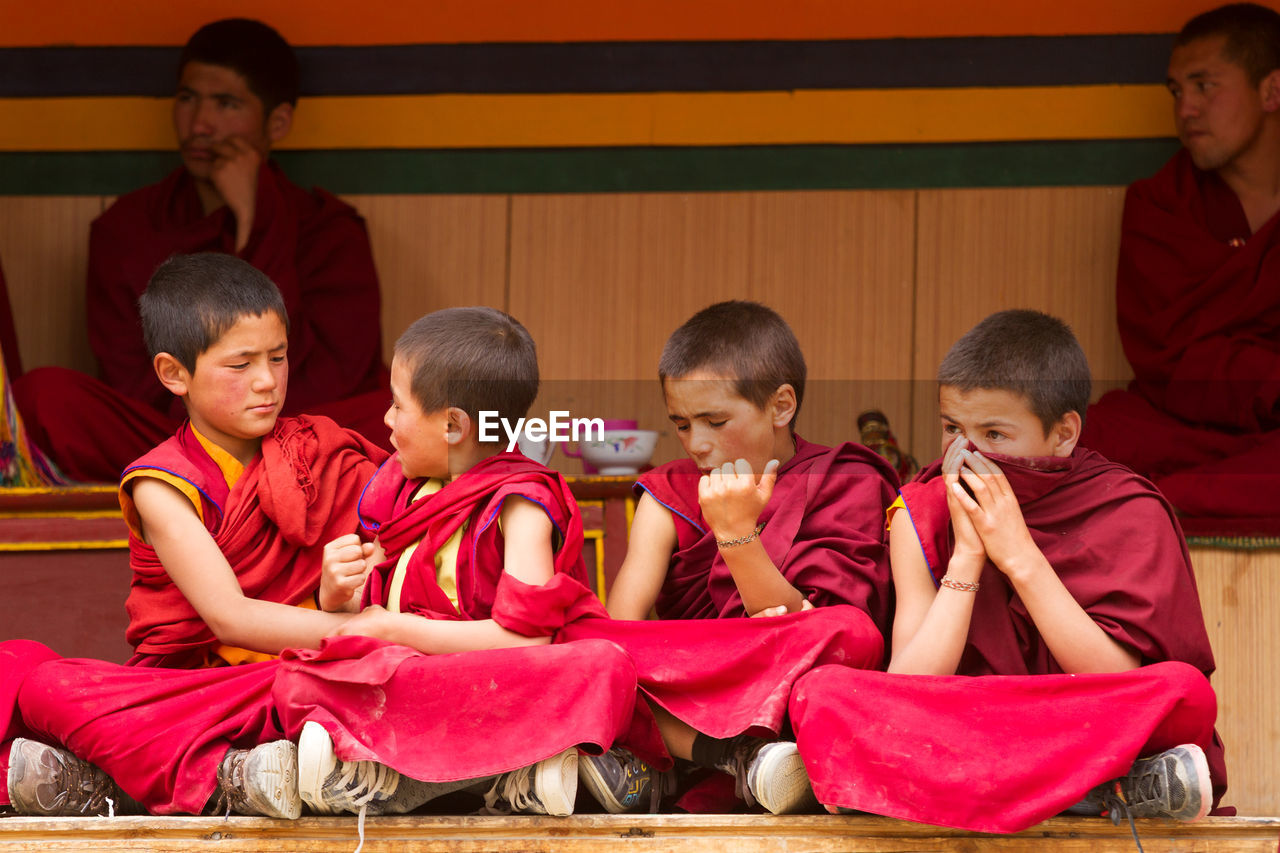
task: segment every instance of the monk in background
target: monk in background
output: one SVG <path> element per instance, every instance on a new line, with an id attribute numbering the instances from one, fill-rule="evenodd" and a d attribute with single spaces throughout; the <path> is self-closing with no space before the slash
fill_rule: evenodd
<path id="1" fill-rule="evenodd" d="M 1154 177 L 1132 184 L 1126 197 L 1117 284 L 1118 329 L 1135 377 L 1128 391 L 1112 391 L 1089 409 L 1082 443 L 1152 479 L 1178 510 L 1188 533 L 1280 534 L 1280 224 L 1276 215 L 1280 208 L 1280 14 L 1255 4 L 1226 5 L 1193 18 L 1178 35 L 1170 59 L 1167 84 L 1173 96 L 1175 124 L 1183 147 Z"/>
<path id="2" fill-rule="evenodd" d="M 385 446 L 386 371 L 382 361 L 379 284 L 364 222 L 353 208 L 323 190 L 307 191 L 290 182 L 268 156 L 291 128 L 299 90 L 298 64 L 292 48 L 275 30 L 255 20 L 227 19 L 206 25 L 190 38 L 179 60 L 173 119 L 182 164 L 160 182 L 120 197 L 91 227 L 86 301 L 89 341 L 98 362 L 101 381 L 60 367 L 31 371 L 14 390 L 33 437 L 72 479 L 115 481 L 126 464 L 173 433 L 184 415 L 155 377 L 142 338 L 137 302 L 154 270 L 171 255 L 213 251 L 237 255 L 262 271 L 281 289 L 288 315 L 291 388 L 286 414 L 321 413 Z"/>

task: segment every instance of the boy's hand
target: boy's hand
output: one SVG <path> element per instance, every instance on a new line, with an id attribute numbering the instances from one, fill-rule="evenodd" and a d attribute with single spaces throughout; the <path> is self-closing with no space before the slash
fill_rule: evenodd
<path id="1" fill-rule="evenodd" d="M 392 641 L 398 614 L 393 613 L 378 605 L 371 605 L 343 623 L 335 632 L 335 636 L 363 636 Z"/>
<path id="2" fill-rule="evenodd" d="M 961 579 L 975 583 L 987 558 L 985 546 L 960 498 L 970 498 L 959 484 L 964 454 L 968 441 L 958 437 L 948 447 L 943 458 L 942 471 L 955 541 L 955 545 L 948 571 L 953 569 L 966 576 Z"/>
<path id="3" fill-rule="evenodd" d="M 322 610 L 329 611 L 341 610 L 352 601 L 361 590 L 371 568 L 369 559 L 374 551 L 374 543 L 362 542 L 355 533 L 342 536 L 325 545 L 323 550 L 321 580 L 318 601 Z"/>
<path id="4" fill-rule="evenodd" d="M 212 150 L 215 156 L 210 173 L 210 181 L 236 218 L 237 232 L 235 252 L 241 252 L 247 244 L 254 220 L 259 169 L 263 158 L 260 152 L 247 141 L 239 137 L 231 136 L 213 145 Z"/>
<path id="5" fill-rule="evenodd" d="M 776 481 L 779 464 L 778 460 L 770 460 L 766 465 L 758 483 L 749 463 L 742 458 L 733 463 L 728 463 L 701 476 L 698 487 L 699 503 L 704 517 L 717 539 L 736 539 L 751 535 L 755 530 L 758 518 L 771 497 Z"/>
<path id="6" fill-rule="evenodd" d="M 961 451 L 963 462 L 959 474 L 975 493 L 972 499 L 957 484 L 950 487 L 949 498 L 958 501 L 980 538 L 987 555 L 998 568 L 1012 579 L 1023 567 L 1035 564 L 1034 556 L 1042 557 L 1029 532 L 1016 496 L 1001 469 L 979 452 L 971 452 L 966 449 Z"/>
<path id="7" fill-rule="evenodd" d="M 787 615 L 789 611 L 786 605 L 773 606 L 749 615 L 752 618 L 767 618 Z M 807 599 L 803 599 L 800 608 L 797 612 L 802 612 L 815 609 L 815 606 Z"/>

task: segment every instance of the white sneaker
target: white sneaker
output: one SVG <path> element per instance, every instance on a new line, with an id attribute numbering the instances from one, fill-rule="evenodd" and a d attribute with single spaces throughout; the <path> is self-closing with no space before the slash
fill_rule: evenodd
<path id="1" fill-rule="evenodd" d="M 543 814 L 557 816 L 567 816 L 573 814 L 578 782 L 578 753 L 576 748 L 570 748 L 559 754 L 532 765 L 502 774 L 496 778 L 490 790 L 485 794 L 486 812 L 493 814 Z"/>
<path id="2" fill-rule="evenodd" d="M 286 819 L 297 819 L 301 813 L 301 803 L 298 792 L 297 749 L 291 741 L 281 740 L 257 746 L 250 750 L 230 749 L 219 766 L 217 777 L 219 787 L 228 807 L 239 814 L 258 815 Z"/>
<path id="3" fill-rule="evenodd" d="M 774 741 L 761 746 L 749 763 L 747 771 L 747 784 L 756 801 L 772 814 L 785 814 L 815 810 L 819 805 L 813 792 L 808 774 L 795 743 L 784 741 Z"/>
<path id="4" fill-rule="evenodd" d="M 315 814 L 359 813 L 363 810 L 370 815 L 407 813 L 442 793 L 456 789 L 456 785 L 446 784 L 439 786 L 405 777 L 396 770 L 374 761 L 344 761 L 337 758 L 328 732 L 318 723 L 309 720 L 303 727 L 298 744 L 298 792 L 302 802 Z"/>

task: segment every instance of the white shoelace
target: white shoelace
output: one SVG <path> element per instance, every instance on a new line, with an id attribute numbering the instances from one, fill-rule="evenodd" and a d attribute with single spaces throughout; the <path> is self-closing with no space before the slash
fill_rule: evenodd
<path id="1" fill-rule="evenodd" d="M 513 812 L 522 812 L 534 801 L 530 776 L 538 765 L 531 765 L 500 775 L 489 790 L 484 796 L 485 804 L 485 813 L 497 815 L 511 814 Z M 505 806 L 496 805 L 500 799 L 505 801 Z"/>
<path id="2" fill-rule="evenodd" d="M 389 796 L 395 792 L 399 776 L 397 771 L 380 763 L 371 761 L 343 761 L 342 771 L 336 780 L 327 780 L 321 792 L 327 804 L 335 807 L 349 810 L 360 809 L 362 813 L 366 807 L 380 795 Z"/>

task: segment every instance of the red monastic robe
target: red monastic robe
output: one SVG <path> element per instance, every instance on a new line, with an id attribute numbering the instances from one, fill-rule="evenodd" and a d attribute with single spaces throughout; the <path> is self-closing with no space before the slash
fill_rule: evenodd
<path id="1" fill-rule="evenodd" d="M 1076 804 L 1093 786 L 1125 774 L 1135 758 L 1182 743 L 1197 742 L 1207 753 L 1218 799 L 1226 782 L 1221 746 L 1213 732 L 1217 701 L 1207 679 L 1214 667 L 1189 557 L 1171 507 L 1146 480 L 1090 451 L 1078 448 L 1072 457 L 1031 459 L 993 456 L 1013 486 L 1032 537 L 1072 595 L 1108 635 L 1138 652 L 1144 665 L 1135 671 L 1098 675 L 1066 675 L 1058 665 L 1005 575 L 988 562 L 976 594 L 968 641 L 956 676 L 894 675 L 825 667 L 801 679 L 792 697 L 791 712 L 800 748 L 821 802 L 899 818 L 978 831 L 1016 832 Z M 901 490 L 935 582 L 943 576 L 954 544 L 939 462 Z"/>
<path id="2" fill-rule="evenodd" d="M 760 519 L 766 523 L 759 537 L 775 563 L 818 609 L 774 618 L 746 618 L 737 588 L 702 519 L 697 499 L 698 470 L 687 460 L 662 466 L 642 476 L 637 485 L 673 512 L 679 540 L 659 605 L 660 621 L 580 620 L 563 628 L 561 638 L 606 638 L 620 645 L 634 659 L 641 691 L 650 700 L 703 734 L 722 739 L 744 733 L 774 738 L 783 730 L 789 696 L 797 679 L 812 668 L 829 663 L 852 667 L 878 667 L 883 660 L 884 638 L 891 598 L 882 513 L 893 497 L 897 476 L 881 457 L 855 445 L 824 448 L 797 438 L 797 455 L 780 469 L 775 490 Z M 682 806 L 698 812 L 732 806 L 714 792 L 715 784 L 728 779 L 714 778 L 681 801 Z M 640 753 L 659 768 L 668 765 L 668 756 Z"/>
<path id="3" fill-rule="evenodd" d="M 847 443 L 831 449 L 796 437 L 796 454 L 779 469 L 774 493 L 758 520 L 765 525 L 758 538 L 783 575 L 816 607 L 849 603 L 865 611 L 886 632 L 893 606 L 882 512 L 896 496 L 897 475 L 883 458 L 863 446 Z M 655 608 L 661 619 L 700 619 L 747 615 L 732 577 L 701 514 L 697 491 L 700 472 L 691 460 L 683 459 L 653 469 L 639 477 L 636 492 L 647 493 L 672 512 L 679 541 Z"/>
<path id="4" fill-rule="evenodd" d="M 1156 176 L 1133 184 L 1126 195 L 1117 285 L 1117 307 L 1120 336 L 1135 376 L 1128 391 L 1112 391 L 1088 410 L 1082 443 L 1152 479 L 1183 516 L 1188 533 L 1280 534 L 1280 298 L 1280 217 L 1274 217 L 1253 234 L 1235 193 L 1215 174 L 1197 169 L 1182 150 Z"/>
<path id="5" fill-rule="evenodd" d="M 339 637 L 326 641 L 321 650 L 286 650 L 278 660 L 235 667 L 189 671 L 127 667 L 87 660 L 59 660 L 36 667 L 22 685 L 19 701 L 26 724 L 37 736 L 58 742 L 107 771 L 133 797 L 157 814 L 199 812 L 213 793 L 217 766 L 229 747 L 246 748 L 281 737 L 296 738 L 307 720 L 317 720 L 330 731 L 340 758 L 379 760 L 418 778 L 438 781 L 485 776 L 530 764 L 578 744 L 599 752 L 634 728 L 640 738 L 652 737 L 652 718 L 637 704 L 634 667 L 620 648 L 602 641 L 435 656 L 365 637 Z M 404 584 L 401 608 L 435 618 L 493 618 L 513 630 L 536 636 L 583 611 L 604 612 L 583 584 L 581 522 L 566 484 L 553 472 L 516 454 L 504 454 L 481 463 L 437 494 L 406 507 L 404 503 L 419 484 L 405 481 L 394 458 L 381 468 L 365 495 L 360 515 L 391 543 L 389 562 L 378 569 L 369 586 L 381 589 L 396 558 L 418 532 L 426 544 L 468 522 L 459 562 L 460 610 L 432 592 L 433 560 L 415 560 L 412 568 L 430 575 Z M 516 493 L 542 504 L 564 540 L 556 558 L 557 576 L 544 587 L 529 587 L 489 564 L 502 553 L 497 515 L 503 499 Z"/>
<path id="6" fill-rule="evenodd" d="M 419 780 L 442 781 L 476 778 L 526 766 L 576 745 L 600 752 L 618 739 L 637 739 L 641 751 L 661 750 L 648 708 L 637 702 L 635 667 L 619 646 L 600 640 L 434 656 L 368 638 L 342 637 L 327 640 L 320 651 L 298 650 L 286 652 L 273 694 L 284 731 L 295 737 L 308 719 L 318 721 L 330 732 L 337 755 L 345 759 L 375 759 Z M 364 589 L 364 604 L 383 605 L 400 555 L 417 542 L 400 591 L 400 610 L 428 618 L 452 620 L 489 619 L 525 637 L 552 636 L 567 624 L 588 616 L 605 617 L 603 607 L 586 585 L 581 516 L 561 475 L 516 453 L 502 453 L 484 460 L 431 496 L 411 501 L 423 481 L 404 479 L 396 456 L 384 465 L 360 499 L 362 525 L 377 536 L 389 559 L 373 571 Z M 543 507 L 556 530 L 555 575 L 543 586 L 528 586 L 504 571 L 504 541 L 498 520 L 504 501 L 516 495 Z M 435 554 L 465 524 L 456 563 L 457 603 L 455 607 L 436 581 Z"/>
<path id="7" fill-rule="evenodd" d="M 157 381 L 141 335 L 137 301 L 157 266 L 171 255 L 209 251 L 234 253 L 235 219 L 226 206 L 205 215 L 191 176 L 180 167 L 159 183 L 122 196 L 91 225 L 87 298 L 90 342 L 104 383 L 62 368 L 32 370 L 14 390 L 18 404 L 36 443 L 49 452 L 68 475 L 79 480 L 114 481 L 126 464 L 171 435 L 183 416 L 181 406 Z M 324 414 L 387 447 L 387 433 L 380 420 L 387 404 L 387 374 L 382 364 L 379 287 L 364 223 L 354 209 L 322 190 L 307 192 L 288 181 L 278 167 L 268 161 L 259 172 L 254 224 L 249 241 L 239 256 L 267 274 L 281 291 L 289 320 L 290 383 L 285 412 Z"/>
<path id="8" fill-rule="evenodd" d="M 326 418 L 279 418 L 271 434 L 264 438 L 259 452 L 232 489 L 186 423 L 176 434 L 125 470 L 161 469 L 194 485 L 201 496 L 204 523 L 236 574 L 241 589 L 248 598 L 295 605 L 315 595 L 324 544 L 355 529 L 361 489 L 386 455 L 358 434 L 339 427 Z M 219 641 L 174 583 L 151 546 L 130 533 L 130 560 L 133 576 L 126 606 L 130 619 L 126 637 L 137 651 L 130 664 L 184 668 L 206 665 L 208 653 Z M 131 513 L 131 480 L 122 485 L 121 504 Z"/>

